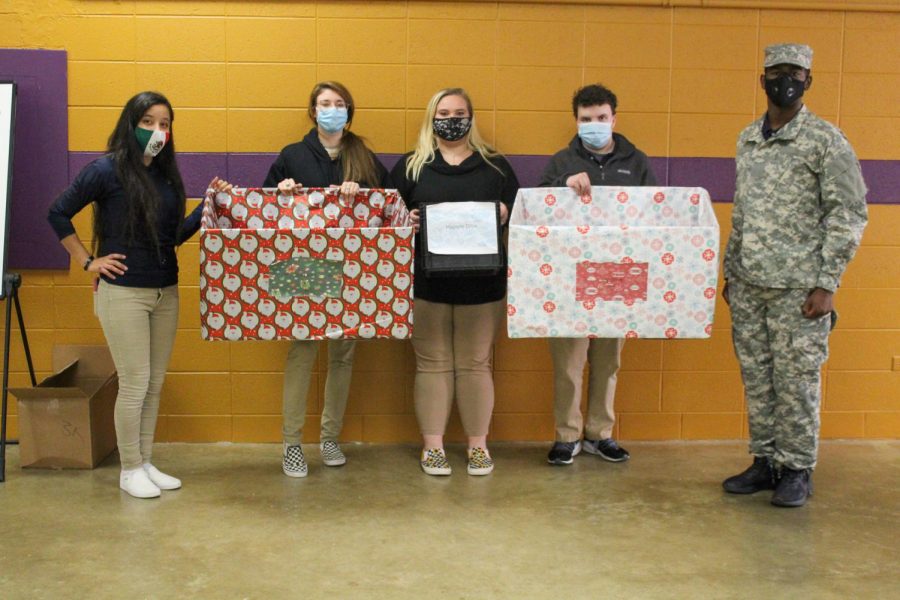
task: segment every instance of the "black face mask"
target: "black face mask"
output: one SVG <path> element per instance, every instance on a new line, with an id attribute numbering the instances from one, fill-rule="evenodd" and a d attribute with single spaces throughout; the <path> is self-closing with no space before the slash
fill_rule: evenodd
<path id="1" fill-rule="evenodd" d="M 765 90 L 768 97 L 776 106 L 783 108 L 789 107 L 796 101 L 803 96 L 806 82 L 797 80 L 787 74 L 781 74 L 775 79 L 765 79 Z"/>
<path id="2" fill-rule="evenodd" d="M 433 128 L 435 135 L 447 141 L 457 141 L 463 138 L 469 131 L 471 127 L 471 119 L 467 117 L 449 117 L 451 118 L 433 119 Z"/>

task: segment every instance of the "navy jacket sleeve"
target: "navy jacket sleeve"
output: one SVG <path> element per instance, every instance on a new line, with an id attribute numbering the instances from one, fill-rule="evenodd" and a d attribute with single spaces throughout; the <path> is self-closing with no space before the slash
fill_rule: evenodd
<path id="1" fill-rule="evenodd" d="M 181 227 L 180 234 L 176 242 L 177 245 L 180 245 L 186 241 L 196 233 L 200 228 L 200 222 L 202 217 L 203 205 L 202 201 L 198 205 L 183 221 Z"/>
<path id="2" fill-rule="evenodd" d="M 49 209 L 48 220 L 60 240 L 76 232 L 72 222 L 72 218 L 85 207 L 92 202 L 102 200 L 105 194 L 109 176 L 115 174 L 104 171 L 95 161 L 85 167 L 78 175 L 72 183 L 56 200 Z"/>

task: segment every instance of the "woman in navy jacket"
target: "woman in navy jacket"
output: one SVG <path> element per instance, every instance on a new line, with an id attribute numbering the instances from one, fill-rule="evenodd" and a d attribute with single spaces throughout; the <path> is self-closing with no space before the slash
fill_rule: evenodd
<path id="1" fill-rule="evenodd" d="M 176 248 L 199 229 L 201 211 L 199 206 L 185 219 L 185 189 L 175 159 L 173 129 L 174 112 L 167 98 L 155 92 L 143 92 L 128 100 L 109 139 L 107 154 L 87 165 L 50 208 L 48 219 L 73 261 L 87 271 L 97 275 L 95 307 L 118 372 L 119 388 L 115 409 L 116 434 L 121 463 L 120 488 L 136 498 L 159 497 L 160 491 L 181 488 L 181 481 L 158 470 L 150 461 L 161 391 L 177 329 L 178 307 L 178 277 Z M 93 252 L 88 251 L 75 233 L 72 217 L 93 202 Z M 209 185 L 217 191 L 228 191 L 228 183 L 215 178 Z"/>

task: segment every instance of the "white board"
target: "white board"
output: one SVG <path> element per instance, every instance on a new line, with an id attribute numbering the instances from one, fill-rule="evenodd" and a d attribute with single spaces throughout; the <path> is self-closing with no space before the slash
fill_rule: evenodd
<path id="1" fill-rule="evenodd" d="M 0 275 L 5 275 L 7 262 L 10 194 L 12 189 L 11 174 L 13 147 L 13 133 L 15 113 L 16 86 L 14 82 L 0 82 L 0 237 Z"/>

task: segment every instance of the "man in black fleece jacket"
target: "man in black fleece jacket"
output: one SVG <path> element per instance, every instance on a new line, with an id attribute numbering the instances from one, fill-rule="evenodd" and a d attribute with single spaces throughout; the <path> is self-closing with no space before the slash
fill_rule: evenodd
<path id="1" fill-rule="evenodd" d="M 555 442 L 548 456 L 548 463 L 555 465 L 571 465 L 575 456 L 583 450 L 612 462 L 621 462 L 629 459 L 629 453 L 612 439 L 615 389 L 624 339 L 551 338 L 549 342 L 554 368 L 554 413 L 556 424 Z M 569 187 L 583 197 L 591 195 L 591 186 L 650 186 L 657 185 L 647 157 L 622 135 L 613 132 L 616 120 L 617 99 L 614 93 L 601 85 L 589 85 L 578 90 L 573 98 L 572 106 L 578 130 L 568 147 L 556 153 L 545 170 L 540 183 L 541 187 Z M 583 423 L 580 407 L 583 369 L 586 361 L 590 362 L 587 424 Z"/>

